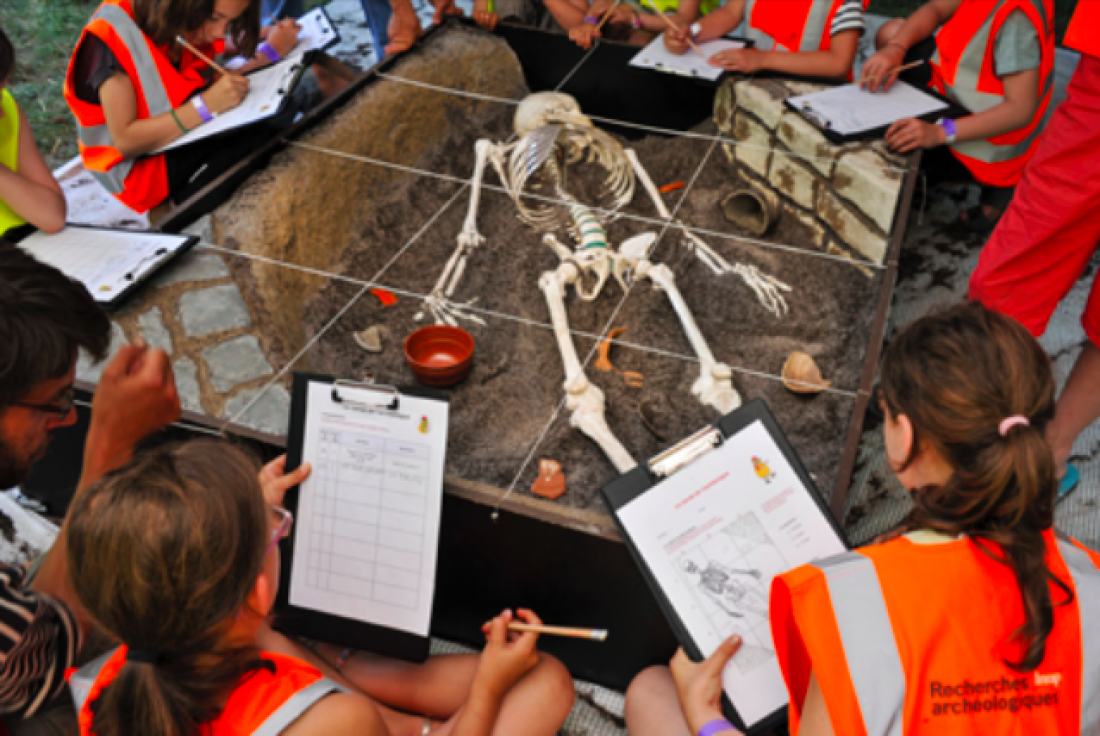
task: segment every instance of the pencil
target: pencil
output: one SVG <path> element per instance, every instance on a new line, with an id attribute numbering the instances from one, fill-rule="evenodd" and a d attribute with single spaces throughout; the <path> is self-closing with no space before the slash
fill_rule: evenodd
<path id="1" fill-rule="evenodd" d="M 648 5 L 661 17 L 670 28 L 678 33 L 682 33 L 682 30 L 669 18 L 652 4 L 651 0 L 648 3 L 647 0 L 641 0 Z M 691 38 L 690 33 L 686 37 L 688 43 L 695 52 L 706 61 L 710 62 L 707 57 Z"/>
<path id="2" fill-rule="evenodd" d="M 892 75 L 921 65 L 925 63 L 926 59 L 921 59 L 907 64 L 895 67 L 885 72 L 884 76 L 888 78 Z M 861 84 L 866 84 L 877 80 L 881 77 L 872 77 L 861 80 Z"/>
<path id="3" fill-rule="evenodd" d="M 182 37 L 178 35 L 176 39 L 179 43 L 188 49 L 194 54 L 207 63 L 212 67 L 222 74 L 227 75 L 230 73 L 212 59 L 206 56 Z"/>
<path id="4" fill-rule="evenodd" d="M 513 622 L 508 625 L 509 631 L 530 632 L 548 635 L 592 640 L 601 642 L 607 639 L 608 631 L 600 629 L 590 629 L 554 626 L 545 626 L 533 625 L 517 622 Z"/>
<path id="5" fill-rule="evenodd" d="M 606 12 L 596 28 L 596 31 L 599 32 L 611 16 L 612 13 L 615 9 L 621 2 L 621 0 L 615 0 L 615 1 L 611 8 Z"/>

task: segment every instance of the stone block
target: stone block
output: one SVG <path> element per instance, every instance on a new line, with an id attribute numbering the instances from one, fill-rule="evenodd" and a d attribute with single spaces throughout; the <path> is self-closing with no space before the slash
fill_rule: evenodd
<path id="1" fill-rule="evenodd" d="M 198 369 L 196 365 L 190 358 L 184 357 L 174 362 L 173 369 L 176 385 L 182 408 L 189 411 L 202 412 L 201 393 L 198 377 Z"/>
<path id="2" fill-rule="evenodd" d="M 764 178 L 767 177 L 772 151 L 771 135 L 767 129 L 755 122 L 747 115 L 740 113 L 735 116 L 733 136 L 737 142 L 735 149 L 736 160 Z"/>
<path id="3" fill-rule="evenodd" d="M 783 101 L 786 95 L 781 89 L 761 80 L 746 80 L 735 83 L 737 107 L 742 111 L 747 111 L 755 116 L 769 129 L 775 129 L 784 113 L 785 107 Z"/>
<path id="4" fill-rule="evenodd" d="M 890 232 L 904 181 L 902 174 L 892 168 L 870 149 L 846 154 L 839 159 L 833 181 L 834 189 L 839 195 L 855 205 L 885 232 Z"/>
<path id="5" fill-rule="evenodd" d="M 216 391 L 223 393 L 227 392 L 237 385 L 273 374 L 273 369 L 267 360 L 255 336 L 245 335 L 205 349 L 202 354 L 209 369 L 211 382 Z"/>
<path id="6" fill-rule="evenodd" d="M 159 307 L 154 307 L 138 317 L 138 324 L 141 335 L 150 347 L 163 350 L 171 356 L 173 350 L 173 342 L 169 332 L 163 323 L 162 313 Z"/>
<path id="7" fill-rule="evenodd" d="M 875 264 L 883 265 L 887 244 L 887 238 L 872 226 L 867 224 L 842 200 L 833 191 L 823 187 L 819 195 L 817 211 L 822 220 L 834 231 L 839 240 L 852 249 L 860 253 Z"/>
<path id="8" fill-rule="evenodd" d="M 196 253 L 192 251 L 182 256 L 161 271 L 153 280 L 152 285 L 157 288 L 181 282 L 198 281 L 205 281 L 226 278 L 231 275 L 229 269 L 221 258 L 217 255 Z"/>
<path id="9" fill-rule="evenodd" d="M 796 223 L 807 235 L 807 241 L 795 241 L 792 245 L 801 246 L 805 245 L 817 250 L 823 249 L 828 237 L 826 229 L 812 213 L 794 205 L 786 204 L 780 217 Z"/>
<path id="10" fill-rule="evenodd" d="M 86 353 L 81 351 L 76 368 L 76 379 L 97 384 L 106 366 L 118 351 L 128 342 L 124 330 L 118 323 L 112 322 L 110 343 L 107 357 L 101 363 L 94 363 Z"/>
<path id="11" fill-rule="evenodd" d="M 178 308 L 178 317 L 188 337 L 199 337 L 213 333 L 251 326 L 251 320 L 248 309 L 237 287 L 233 283 L 187 292 L 181 296 Z"/>
<path id="12" fill-rule="evenodd" d="M 255 430 L 281 436 L 287 436 L 291 399 L 289 393 L 279 383 L 263 389 L 251 389 L 240 392 L 226 402 L 224 417 Z"/>
<path id="13" fill-rule="evenodd" d="M 733 135 L 733 121 L 737 106 L 737 102 L 732 80 L 727 80 L 720 85 L 715 97 L 714 114 L 715 122 L 720 132 L 726 135 Z"/>
<path id="14" fill-rule="evenodd" d="M 816 201 L 816 190 L 819 185 L 819 180 L 811 170 L 803 165 L 801 159 L 795 159 L 780 151 L 776 151 L 772 158 L 768 179 L 773 188 L 803 207 L 812 210 Z"/>
<path id="15" fill-rule="evenodd" d="M 837 147 L 828 142 L 816 128 L 796 113 L 787 112 L 777 126 L 777 137 L 790 151 L 801 157 L 806 165 L 812 166 L 827 178 L 831 176 L 835 158 L 837 154 Z"/>

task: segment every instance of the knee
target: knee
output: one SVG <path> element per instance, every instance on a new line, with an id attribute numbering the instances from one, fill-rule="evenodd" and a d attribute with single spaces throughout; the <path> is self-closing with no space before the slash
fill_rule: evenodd
<path id="1" fill-rule="evenodd" d="M 574 682 L 570 673 L 563 663 L 554 656 L 544 653 L 540 653 L 539 662 L 532 674 L 544 695 L 544 703 L 554 703 L 561 711 L 562 721 L 573 707 L 575 696 Z"/>
<path id="2" fill-rule="evenodd" d="M 652 706 L 668 697 L 670 693 L 676 698 L 675 685 L 668 666 L 651 666 L 640 673 L 633 679 L 628 688 L 625 697 L 624 711 L 628 732 L 633 733 L 637 731 L 637 725 L 650 720 Z"/>
<path id="3" fill-rule="evenodd" d="M 882 25 L 876 35 L 875 40 L 875 45 L 876 49 L 881 49 L 899 32 L 905 21 L 899 18 L 894 18 Z"/>

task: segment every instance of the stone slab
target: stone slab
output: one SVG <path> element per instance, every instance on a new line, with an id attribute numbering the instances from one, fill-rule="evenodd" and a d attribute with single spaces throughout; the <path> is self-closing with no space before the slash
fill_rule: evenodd
<path id="1" fill-rule="evenodd" d="M 97 364 L 93 364 L 89 356 L 82 351 L 77 363 L 76 372 L 77 379 L 95 384 L 99 382 L 103 371 L 109 362 L 128 341 L 122 327 L 117 323 L 111 323 L 111 336 L 108 355 L 103 361 Z"/>
<path id="2" fill-rule="evenodd" d="M 164 269 L 152 280 L 152 287 L 158 288 L 177 283 L 196 281 L 206 281 L 227 278 L 231 275 L 227 266 L 219 256 L 207 253 L 196 253 L 192 251 L 182 256 Z"/>
<path id="3" fill-rule="evenodd" d="M 748 111 L 756 117 L 769 129 L 775 129 L 783 116 L 785 107 L 783 101 L 786 95 L 779 90 L 766 83 L 752 80 L 746 80 L 735 83 L 737 105 L 740 109 Z"/>
<path id="4" fill-rule="evenodd" d="M 291 397 L 283 386 L 276 384 L 264 389 L 253 389 L 242 391 L 227 401 L 224 414 L 225 418 L 259 431 L 286 437 L 288 431 Z"/>
<path id="5" fill-rule="evenodd" d="M 763 177 L 767 177 L 769 169 L 769 163 L 772 158 L 772 148 L 771 135 L 767 128 L 755 122 L 747 114 L 738 114 L 735 118 L 733 129 L 733 136 L 737 142 L 732 148 L 736 160 Z"/>
<path id="6" fill-rule="evenodd" d="M 885 232 L 891 231 L 904 178 L 901 173 L 887 166 L 880 156 L 868 150 L 845 154 L 839 159 L 833 181 L 833 187 L 838 194 L 856 206 Z"/>
<path id="7" fill-rule="evenodd" d="M 768 173 L 768 181 L 776 190 L 806 209 L 814 209 L 816 193 L 818 181 L 812 171 L 801 164 L 801 160 L 796 160 L 780 151 L 776 151 L 772 158 L 770 169 Z"/>
<path id="8" fill-rule="evenodd" d="M 141 335 L 150 347 L 163 350 L 170 356 L 173 352 L 173 344 L 170 332 L 163 323 L 163 316 L 160 308 L 155 306 L 138 317 L 138 324 Z"/>
<path id="9" fill-rule="evenodd" d="M 198 369 L 196 365 L 190 358 L 184 357 L 174 363 L 173 368 L 177 390 L 180 398 L 182 409 L 202 413 L 203 409 L 201 402 L 201 391 L 198 376 Z"/>
<path id="10" fill-rule="evenodd" d="M 822 220 L 835 231 L 840 240 L 876 264 L 883 264 L 887 246 L 887 238 L 867 225 L 831 190 L 823 188 L 819 196 L 818 213 Z"/>
<path id="11" fill-rule="evenodd" d="M 188 337 L 198 337 L 227 330 L 250 327 L 251 319 L 248 308 L 236 286 L 231 284 L 228 284 L 187 292 L 180 299 L 178 307 L 178 317 Z"/>
<path id="12" fill-rule="evenodd" d="M 226 393 L 236 386 L 274 373 L 273 368 L 267 360 L 256 337 L 252 335 L 245 335 L 208 348 L 201 352 L 210 372 L 210 381 L 217 392 Z"/>
<path id="13" fill-rule="evenodd" d="M 805 163 L 812 166 L 826 177 L 831 177 L 837 148 L 828 142 L 816 128 L 800 116 L 792 112 L 787 112 L 777 126 L 777 137 L 789 150 L 805 159 Z"/>

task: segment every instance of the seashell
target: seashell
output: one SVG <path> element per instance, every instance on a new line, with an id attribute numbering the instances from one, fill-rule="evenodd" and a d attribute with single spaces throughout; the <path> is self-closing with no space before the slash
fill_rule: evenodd
<path id="1" fill-rule="evenodd" d="M 817 394 L 832 385 L 832 381 L 824 379 L 819 368 L 812 357 L 806 353 L 799 351 L 795 351 L 790 354 L 783 367 L 781 374 L 785 387 L 794 393 L 807 394 Z"/>

